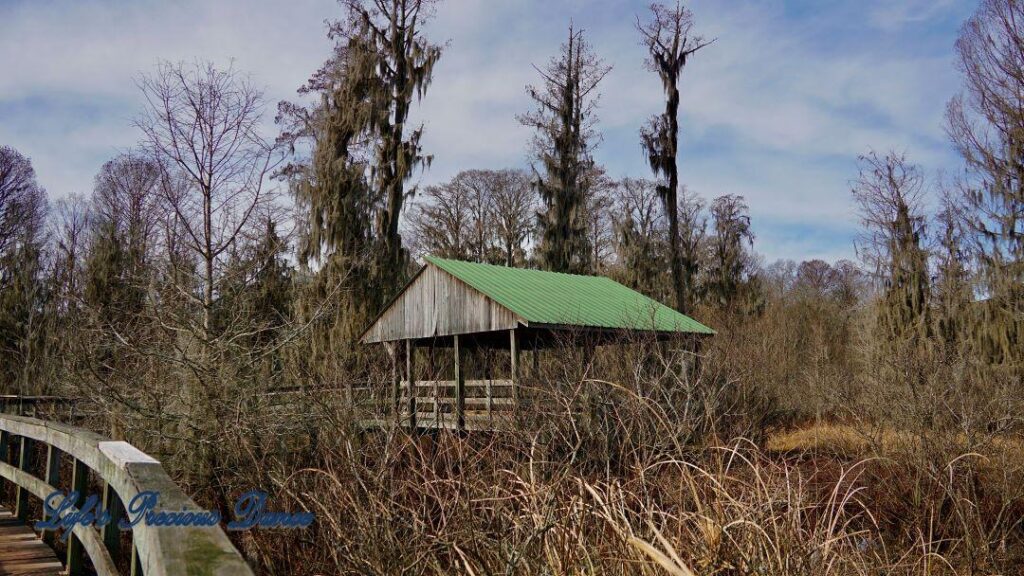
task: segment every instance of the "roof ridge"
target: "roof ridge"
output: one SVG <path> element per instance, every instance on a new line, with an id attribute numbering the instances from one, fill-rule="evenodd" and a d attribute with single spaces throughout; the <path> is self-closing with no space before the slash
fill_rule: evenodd
<path id="1" fill-rule="evenodd" d="M 424 259 L 429 262 L 438 261 L 450 262 L 475 266 L 481 266 L 526 272 L 547 274 L 572 277 L 577 278 L 589 278 L 605 280 L 617 284 L 621 284 L 612 279 L 602 275 L 596 274 L 579 274 L 534 268 L 526 268 L 513 266 L 509 266 L 504 264 L 495 264 L 450 258 L 440 257 L 432 255 L 425 255 Z"/>

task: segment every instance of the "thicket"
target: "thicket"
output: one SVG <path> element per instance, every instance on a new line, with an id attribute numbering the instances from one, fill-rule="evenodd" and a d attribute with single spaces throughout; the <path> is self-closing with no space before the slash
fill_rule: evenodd
<path id="1" fill-rule="evenodd" d="M 864 154 L 851 191 L 864 225 L 856 246 L 860 262 L 764 262 L 754 253 L 754 230 L 744 198 L 727 194 L 707 201 L 678 184 L 678 85 L 686 60 L 709 43 L 691 33 L 692 17 L 683 7 L 656 7 L 639 28 L 666 91 L 666 113 L 652 118 L 640 137 L 659 180 L 613 179 L 595 162 L 597 89 L 608 68 L 578 28 L 529 92 L 538 109 L 521 119 L 536 130 L 532 170 L 470 170 L 420 191 L 412 183 L 432 157 L 419 146 L 423 127 L 408 125 L 410 106 L 426 93 L 442 50 L 418 28 L 432 15 L 430 1 L 346 2 L 343 19 L 330 28 L 336 51 L 303 89 L 313 105 L 279 105 L 280 139 L 261 137 L 264 98 L 243 75 L 206 64 L 163 64 L 140 82 L 147 104 L 139 119 L 141 146 L 103 165 L 90 198 L 67 197 L 49 206 L 28 159 L 12 148 L 0 147 L 0 371 L 5 392 L 79 397 L 76 423 L 131 442 L 158 457 L 200 503 L 226 511 L 234 497 L 256 486 L 270 491 L 274 507 L 311 509 L 318 517 L 310 531 L 235 533 L 238 545 L 261 572 L 271 574 L 564 574 L 1015 573 L 1024 565 L 1024 430 L 1020 391 L 1024 385 L 1024 234 L 1020 173 L 1023 10 L 1015 1 L 984 0 L 957 43 L 966 91 L 949 106 L 947 128 L 966 165 L 931 215 L 924 200 L 935 186 L 901 153 Z M 601 345 L 568 337 L 525 370 L 524 390 L 533 399 L 502 432 L 416 433 L 396 427 L 365 431 L 348 395 L 354 387 L 390 397 L 390 362 L 382 350 L 358 345 L 354 339 L 411 274 L 423 252 L 478 261 L 602 273 L 685 311 L 718 331 L 698 346 L 692 340 L 656 341 L 642 334 Z M 293 195 L 293 212 L 274 193 L 283 186 Z M 192 131 L 215 138 L 181 139 Z"/>

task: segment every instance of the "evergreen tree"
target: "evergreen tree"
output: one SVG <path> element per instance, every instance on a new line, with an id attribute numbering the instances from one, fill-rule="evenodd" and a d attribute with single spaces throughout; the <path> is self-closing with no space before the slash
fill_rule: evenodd
<path id="1" fill-rule="evenodd" d="M 648 180 L 625 178 L 619 183 L 616 198 L 616 215 L 614 219 L 617 236 L 617 257 L 622 270 L 624 284 L 644 294 L 658 299 L 662 298 L 660 282 L 666 263 L 664 245 L 668 242 L 662 211 L 658 205 L 659 200 L 655 184 Z"/>
<path id="2" fill-rule="evenodd" d="M 253 256 L 255 273 L 252 283 L 247 292 L 250 296 L 249 315 L 256 332 L 254 344 L 257 350 L 264 350 L 280 341 L 283 328 L 290 324 L 293 304 L 292 283 L 292 269 L 285 257 L 288 245 L 278 233 L 275 221 L 269 216 L 266 220 L 266 227 L 255 248 Z"/>
<path id="3" fill-rule="evenodd" d="M 533 151 L 540 166 L 534 165 L 535 187 L 543 203 L 543 211 L 539 214 L 540 240 L 538 251 L 541 263 L 548 270 L 572 273 L 587 273 L 592 269 L 592 248 L 589 244 L 587 206 L 589 178 L 595 166 L 591 155 L 599 140 L 596 129 L 597 86 L 611 68 L 594 54 L 582 31 L 570 25 L 567 42 L 561 46 L 561 52 L 544 69 L 537 69 L 543 81 L 540 87 L 528 86 L 527 93 L 537 106 L 535 110 L 519 116 L 521 123 L 534 129 Z"/>

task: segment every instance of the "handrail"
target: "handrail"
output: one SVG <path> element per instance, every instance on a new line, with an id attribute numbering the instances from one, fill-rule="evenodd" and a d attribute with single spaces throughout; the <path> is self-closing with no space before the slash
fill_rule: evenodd
<path id="1" fill-rule="evenodd" d="M 202 511 L 173 481 L 159 462 L 126 442 L 112 441 L 92 432 L 67 425 L 19 416 L 0 414 L 0 476 L 16 484 L 15 514 L 25 520 L 27 494 L 43 499 L 59 489 L 60 454 L 66 454 L 73 459 L 71 487 L 81 493 L 86 490 L 88 471 L 95 473 L 104 483 L 104 507 L 123 515 L 123 505 L 142 492 L 158 492 L 160 509 L 171 511 Z M 253 573 L 220 527 L 170 527 L 150 526 L 141 521 L 132 528 L 132 573 L 148 576 L 172 576 L 200 574 L 215 576 L 249 576 Z M 68 546 L 67 572 L 73 576 L 83 571 L 81 557 L 83 550 L 100 576 L 118 574 L 115 561 L 119 554 L 120 542 L 115 520 L 101 531 L 86 525 L 75 525 Z M 28 443 L 34 441 L 46 445 L 46 478 L 38 478 L 27 470 Z M 15 466 L 8 456 L 8 444 L 12 437 L 20 438 L 20 455 Z"/>

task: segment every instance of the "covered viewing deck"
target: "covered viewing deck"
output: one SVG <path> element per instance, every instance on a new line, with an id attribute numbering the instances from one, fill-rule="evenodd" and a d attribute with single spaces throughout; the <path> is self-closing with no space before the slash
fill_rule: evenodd
<path id="1" fill-rule="evenodd" d="M 392 361 L 391 399 L 385 418 L 409 428 L 470 430 L 503 428 L 511 415 L 535 401 L 529 390 L 536 390 L 539 358 L 543 350 L 563 345 L 591 347 L 639 335 L 659 340 L 698 339 L 715 333 L 712 329 L 606 277 L 574 275 L 427 257 L 426 263 L 361 336 L 362 343 L 383 343 Z M 523 354 L 529 354 L 530 366 L 523 370 Z"/>

